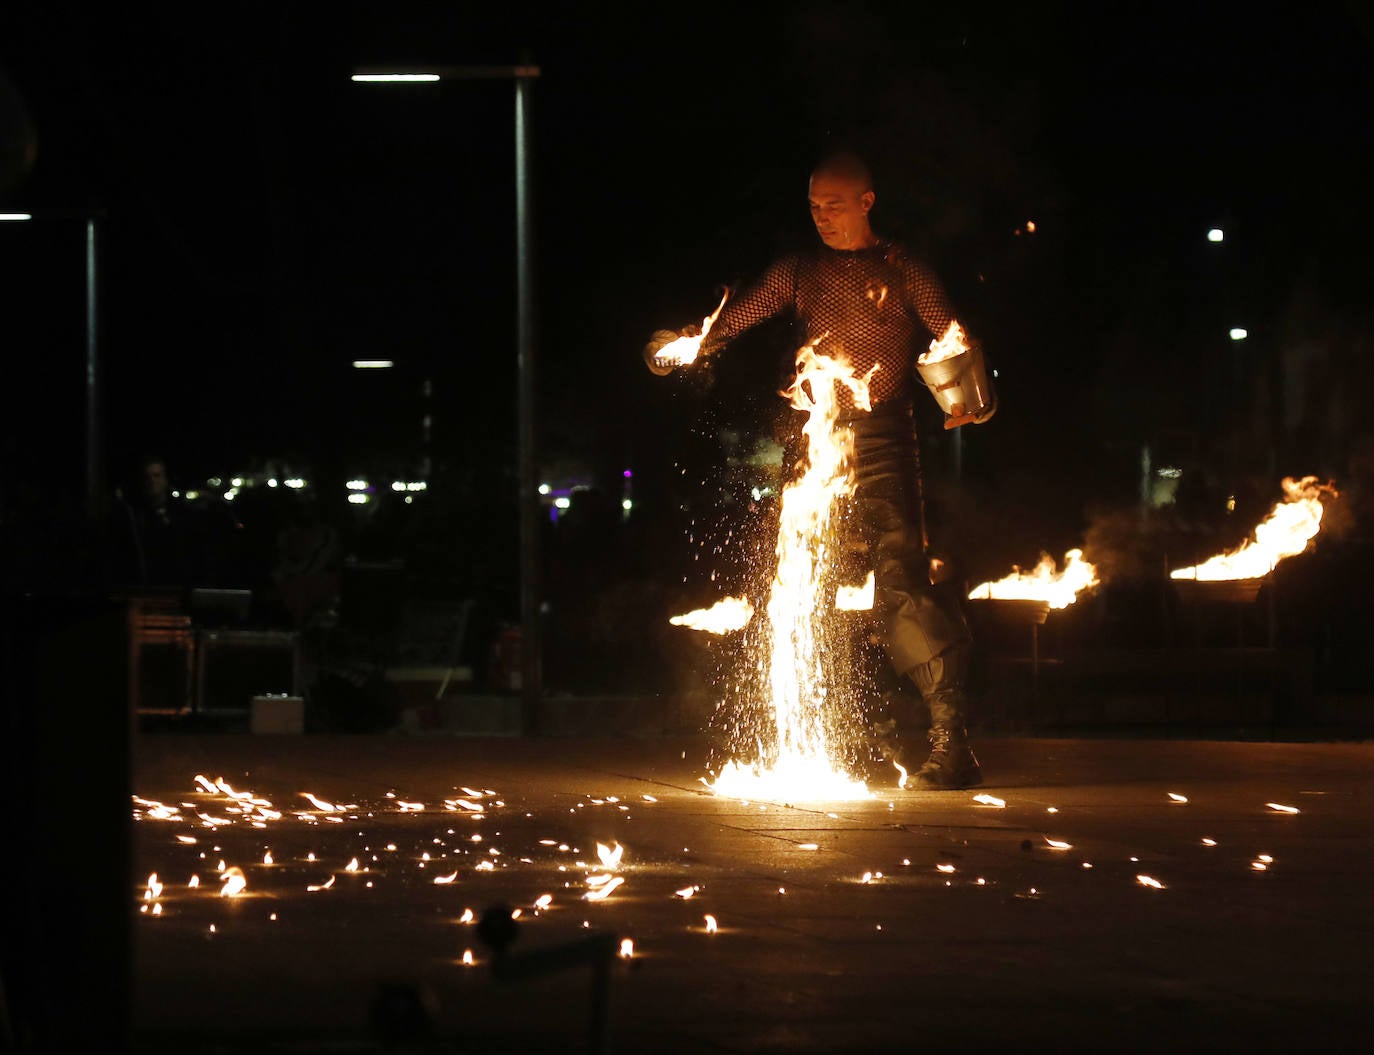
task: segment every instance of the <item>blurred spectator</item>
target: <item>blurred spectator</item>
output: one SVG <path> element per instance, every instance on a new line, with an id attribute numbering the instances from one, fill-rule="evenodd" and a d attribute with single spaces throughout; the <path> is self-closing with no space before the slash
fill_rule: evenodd
<path id="1" fill-rule="evenodd" d="M 343 549 L 339 533 L 322 515 L 319 502 L 313 498 L 304 498 L 298 502 L 277 537 L 277 558 L 271 575 L 283 604 L 296 625 L 301 626 L 319 623 L 337 608 L 340 586 L 340 571 Z"/>
<path id="2" fill-rule="evenodd" d="M 150 455 L 141 459 L 128 493 L 117 491 L 109 532 L 108 576 L 117 585 L 162 587 L 207 584 L 214 581 L 213 549 L 203 517 L 193 508 L 171 495 L 167 463 L 161 456 Z"/>

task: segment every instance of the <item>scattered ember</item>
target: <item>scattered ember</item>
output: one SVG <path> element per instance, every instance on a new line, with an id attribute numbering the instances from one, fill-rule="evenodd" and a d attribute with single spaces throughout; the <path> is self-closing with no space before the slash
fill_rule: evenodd
<path id="1" fill-rule="evenodd" d="M 704 917 L 706 933 L 711 934 L 717 933 L 718 929 L 718 925 L 716 917 L 707 913 Z"/>
<path id="2" fill-rule="evenodd" d="M 1072 848 L 1072 845 L 1064 841 L 1052 839 L 1048 837 L 1043 837 L 1046 844 L 1052 848 L 1058 850 L 1067 850 Z"/>
<path id="3" fill-rule="evenodd" d="M 614 843 L 609 847 L 599 842 L 596 843 L 598 857 L 605 869 L 612 871 L 619 867 L 623 855 L 624 849 L 619 843 Z"/>
<path id="4" fill-rule="evenodd" d="M 1158 880 L 1148 875 L 1142 874 L 1137 874 L 1136 879 L 1140 885 L 1159 890 L 1165 889 L 1164 885 Z"/>
<path id="5" fill-rule="evenodd" d="M 908 780 L 908 772 L 906 768 L 894 760 L 893 765 L 897 769 L 899 774 L 898 786 L 902 791 L 906 788 Z"/>
<path id="6" fill-rule="evenodd" d="M 235 866 L 230 866 L 221 877 L 222 885 L 220 891 L 220 897 L 236 897 L 246 889 L 246 878 L 242 870 Z"/>
<path id="7" fill-rule="evenodd" d="M 472 924 L 475 920 L 475 915 L 472 909 L 470 908 L 465 908 L 459 919 L 460 924 Z"/>
<path id="8" fill-rule="evenodd" d="M 454 883 L 458 875 L 457 869 L 450 874 L 445 876 L 435 876 L 432 882 L 436 885 L 445 885 Z"/>
<path id="9" fill-rule="evenodd" d="M 463 951 L 461 963 L 465 966 L 473 966 L 475 962 L 473 952 L 471 948 L 468 948 Z"/>
<path id="10" fill-rule="evenodd" d="M 1005 808 L 1006 804 L 1005 800 L 989 794 L 981 793 L 973 796 L 973 801 L 981 805 L 997 808 Z"/>
<path id="11" fill-rule="evenodd" d="M 332 887 L 336 880 L 336 876 L 332 873 L 329 878 L 325 883 L 317 885 L 307 885 L 307 892 L 316 892 L 328 889 Z"/>
<path id="12" fill-rule="evenodd" d="M 620 943 L 619 952 L 620 958 L 629 959 L 633 957 L 635 953 L 633 940 L 629 938 L 624 938 Z"/>
<path id="13" fill-rule="evenodd" d="M 600 901 L 604 900 L 625 881 L 623 877 L 615 876 L 583 895 L 583 900 L 594 901 Z"/>
<path id="14" fill-rule="evenodd" d="M 1209 847 L 1215 847 L 1217 844 L 1216 840 L 1209 837 L 1204 837 L 1200 840 L 1202 844 Z"/>
<path id="15" fill-rule="evenodd" d="M 1264 804 L 1270 809 L 1276 812 L 1287 814 L 1298 814 L 1301 812 L 1299 808 L 1289 805 L 1282 804 L 1274 802 L 1268 802 Z"/>
<path id="16" fill-rule="evenodd" d="M 1169 799 L 1174 803 L 1183 804 L 1189 801 L 1186 796 L 1172 792 L 1167 793 Z"/>

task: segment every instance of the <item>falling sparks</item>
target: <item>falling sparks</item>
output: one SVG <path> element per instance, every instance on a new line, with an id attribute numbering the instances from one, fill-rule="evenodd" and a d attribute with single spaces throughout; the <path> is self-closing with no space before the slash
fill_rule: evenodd
<path id="1" fill-rule="evenodd" d="M 157 898 L 161 895 L 164 885 L 160 882 L 156 873 L 151 873 L 148 877 L 146 884 L 145 896 L 145 900 L 152 900 Z"/>
<path id="2" fill-rule="evenodd" d="M 776 549 L 777 565 L 766 607 L 767 628 L 757 666 L 765 676 L 772 721 L 767 740 L 759 746 L 762 757 L 752 765 L 729 761 L 707 786 L 718 795 L 789 802 L 872 798 L 863 782 L 850 779 L 835 762 L 822 711 L 830 688 L 821 681 L 820 646 L 816 636 L 817 606 L 829 568 L 836 502 L 852 491 L 852 430 L 837 426 L 843 389 L 860 409 L 871 409 L 868 386 L 873 370 L 859 378 L 844 360 L 817 352 L 815 340 L 797 352 L 795 381 L 783 394 L 795 409 L 808 412 L 802 429 L 807 447 L 803 474 L 783 489 Z"/>
<path id="3" fill-rule="evenodd" d="M 402 812 L 423 812 L 425 808 L 425 804 L 420 802 L 410 802 L 401 800 L 397 800 L 398 809 Z"/>
<path id="4" fill-rule="evenodd" d="M 956 865 L 946 863 L 936 864 L 937 871 L 948 874 L 956 872 Z"/>
<path id="5" fill-rule="evenodd" d="M 262 860 L 263 865 L 270 865 L 274 864 L 274 860 L 270 850 L 269 850 L 264 853 L 263 862 Z"/>
<path id="6" fill-rule="evenodd" d="M 1028 572 L 1015 567 L 1012 573 L 997 581 L 981 583 L 968 594 L 969 599 L 1033 600 L 1046 602 L 1053 609 L 1063 609 L 1074 603 L 1079 593 L 1099 583 L 1096 566 L 1084 560 L 1082 549 L 1070 549 L 1065 555 L 1063 568 L 1059 569 L 1050 554 L 1042 554 L 1038 564 Z"/>
<path id="7" fill-rule="evenodd" d="M 1269 574 L 1281 560 L 1302 553 L 1320 529 L 1323 511 L 1322 500 L 1339 496 L 1333 486 L 1320 484 L 1314 475 L 1298 479 L 1287 477 L 1282 482 L 1284 497 L 1238 548 L 1212 557 L 1200 565 L 1174 570 L 1171 578 L 1211 581 L 1257 578 Z"/>
<path id="8" fill-rule="evenodd" d="M 634 941 L 628 937 L 621 940 L 619 948 L 619 956 L 624 959 L 631 959 L 635 954 Z"/>
<path id="9" fill-rule="evenodd" d="M 470 908 L 465 908 L 459 919 L 459 924 L 469 924 L 473 923 L 475 919 L 475 915 L 472 909 Z"/>
<path id="10" fill-rule="evenodd" d="M 221 878 L 220 897 L 238 897 L 247 887 L 246 877 L 242 870 L 234 865 L 225 870 Z"/>
<path id="11" fill-rule="evenodd" d="M 463 953 L 461 961 L 463 966 L 473 966 L 475 963 L 473 952 L 471 948 L 466 948 Z"/>
<path id="12" fill-rule="evenodd" d="M 709 934 L 714 934 L 718 932 L 718 923 L 716 917 L 710 914 L 704 914 L 705 932 Z"/>
<path id="13" fill-rule="evenodd" d="M 547 893 L 539 896 L 534 903 L 534 907 L 538 910 L 542 911 L 546 909 L 552 904 L 553 896 Z"/>
<path id="14" fill-rule="evenodd" d="M 697 892 L 699 888 L 696 886 L 688 886 L 675 891 L 675 897 L 685 900 L 693 897 Z"/>
<path id="15" fill-rule="evenodd" d="M 351 873 L 356 873 L 359 869 L 360 865 L 357 857 L 353 857 L 345 866 L 344 870 Z"/>
<path id="16" fill-rule="evenodd" d="M 907 787 L 908 779 L 908 772 L 906 768 L 894 760 L 893 764 L 899 773 L 898 788 L 903 790 Z"/>
<path id="17" fill-rule="evenodd" d="M 307 885 L 307 892 L 316 892 L 332 888 L 336 880 L 336 876 L 332 873 L 329 878 L 325 883 L 317 885 Z"/>
<path id="18" fill-rule="evenodd" d="M 1251 868 L 1257 871 L 1265 871 L 1268 867 L 1267 863 L 1259 860 L 1251 861 Z"/>
<path id="19" fill-rule="evenodd" d="M 193 845 L 197 843 L 197 841 L 194 837 L 183 835 L 177 835 L 176 838 L 179 842 L 185 845 Z"/>
<path id="20" fill-rule="evenodd" d="M 692 336 L 681 336 L 659 349 L 654 357 L 656 362 L 664 366 L 675 367 L 689 365 L 697 359 L 701 345 L 724 306 L 731 292 L 727 288 L 716 310 L 703 319 L 700 333 Z"/>
<path id="21" fill-rule="evenodd" d="M 1285 814 L 1298 814 L 1301 812 L 1299 808 L 1289 805 L 1273 802 L 1268 802 L 1264 804 L 1272 811 Z"/>
<path id="22" fill-rule="evenodd" d="M 446 885 L 454 883 L 458 875 L 457 869 L 448 875 L 434 877 L 433 884 L 438 885 Z"/>
<path id="23" fill-rule="evenodd" d="M 334 805 L 317 797 L 309 792 L 302 792 L 301 796 L 307 799 L 319 810 L 326 813 L 330 813 L 334 812 L 339 808 Z"/>
<path id="24" fill-rule="evenodd" d="M 819 849 L 819 844 L 815 843 L 803 843 L 798 845 L 798 849 L 808 851 L 815 851 Z"/>
<path id="25" fill-rule="evenodd" d="M 1072 849 L 1072 845 L 1067 842 L 1050 838 L 1046 836 L 1044 839 L 1045 843 L 1052 849 L 1064 851 Z"/>
<path id="26" fill-rule="evenodd" d="M 1168 792 L 1167 794 L 1170 801 L 1179 804 L 1185 804 L 1189 801 L 1186 796 L 1172 792 Z"/>
<path id="27" fill-rule="evenodd" d="M 1201 840 L 1202 845 L 1210 847 L 1214 847 L 1217 846 L 1217 841 L 1210 837 L 1203 837 Z"/>
<path id="28" fill-rule="evenodd" d="M 190 878 L 187 885 L 189 889 L 194 889 L 199 887 L 200 883 L 198 875 L 193 874 Z"/>
<path id="29" fill-rule="evenodd" d="M 669 618 L 669 624 L 718 635 L 723 635 L 744 629 L 753 618 L 754 609 L 746 598 L 732 596 L 721 599 L 708 608 L 695 610 Z"/>
<path id="30" fill-rule="evenodd" d="M 1165 889 L 1164 884 L 1155 878 L 1145 874 L 1136 874 L 1136 881 L 1141 885 L 1153 889 L 1160 890 Z"/>
<path id="31" fill-rule="evenodd" d="M 989 794 L 981 793 L 973 796 L 973 801 L 981 805 L 996 808 L 1005 808 L 1006 804 L 1005 800 Z"/>

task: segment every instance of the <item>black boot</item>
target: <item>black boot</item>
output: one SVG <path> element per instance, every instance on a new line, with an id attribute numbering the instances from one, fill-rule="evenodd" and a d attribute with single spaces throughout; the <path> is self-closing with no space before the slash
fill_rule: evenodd
<path id="1" fill-rule="evenodd" d="M 929 758 L 916 773 L 912 782 L 918 790 L 954 790 L 980 785 L 982 780 L 979 764 L 968 743 L 964 720 L 966 697 L 963 677 L 967 666 L 967 648 L 961 645 L 947 649 L 940 655 L 912 670 L 911 676 L 930 708 L 931 720 L 929 739 L 931 750 Z"/>
<path id="2" fill-rule="evenodd" d="M 957 790 L 976 786 L 982 783 L 980 765 L 968 743 L 966 731 L 962 725 L 933 724 L 929 736 L 931 755 L 914 776 L 914 786 L 920 790 Z"/>

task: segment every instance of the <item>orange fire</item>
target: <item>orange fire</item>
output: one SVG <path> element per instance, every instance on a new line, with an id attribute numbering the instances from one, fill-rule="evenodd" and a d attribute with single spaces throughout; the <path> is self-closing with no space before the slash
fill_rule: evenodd
<path id="1" fill-rule="evenodd" d="M 1010 574 L 999 580 L 980 584 L 969 593 L 969 599 L 998 599 L 1043 601 L 1055 609 L 1063 609 L 1074 603 L 1079 592 L 1098 584 L 1096 565 L 1084 560 L 1082 549 L 1070 549 L 1065 555 L 1063 568 L 1059 569 L 1050 554 L 1043 554 L 1035 568 L 1027 572 L 1017 567 Z"/>
<path id="2" fill-rule="evenodd" d="M 1214 556 L 1202 564 L 1172 571 L 1171 578 L 1213 581 L 1258 578 L 1270 573 L 1281 559 L 1302 553 L 1319 530 L 1323 512 L 1321 499 L 1337 497 L 1338 493 L 1330 484 L 1320 484 L 1314 475 L 1298 479 L 1288 477 L 1281 482 L 1285 497 L 1254 530 L 1252 537 L 1245 539 L 1237 549 Z"/>
<path id="3" fill-rule="evenodd" d="M 726 597 L 705 609 L 699 609 L 670 618 L 670 624 L 721 635 L 740 630 L 747 626 L 754 614 L 753 606 L 744 597 Z"/>
<path id="4" fill-rule="evenodd" d="M 867 611 L 872 609 L 874 604 L 875 574 L 871 570 L 863 583 L 857 586 L 841 585 L 837 588 L 835 603 L 836 610 L 851 611 Z"/>
<path id="5" fill-rule="evenodd" d="M 716 310 L 703 320 L 700 334 L 693 336 L 682 336 L 666 345 L 655 354 L 655 360 L 666 366 L 682 366 L 689 365 L 697 359 L 701 345 L 724 306 L 729 296 L 728 288 Z"/>
<path id="6" fill-rule="evenodd" d="M 771 742 L 764 745 L 765 758 L 750 765 L 729 761 L 709 786 L 715 793 L 732 797 L 807 801 L 871 798 L 863 782 L 849 779 L 834 759 L 820 708 L 828 689 L 820 680 L 820 656 L 815 630 L 816 600 L 826 579 L 833 543 L 833 515 L 838 499 L 853 492 L 851 430 L 838 426 L 841 392 L 846 390 L 857 408 L 872 409 L 867 385 L 877 367 L 858 377 L 845 360 L 816 352 L 820 337 L 798 351 L 795 382 L 781 394 L 809 416 L 802 430 L 808 447 L 804 474 L 783 489 L 776 552 L 778 562 L 766 609 L 768 628 L 759 670 L 765 671 L 773 719 Z"/>
<path id="7" fill-rule="evenodd" d="M 919 357 L 918 362 L 924 365 L 929 365 L 953 358 L 969 350 L 965 332 L 957 321 L 952 320 L 944 334 L 937 340 L 931 342 L 928 350 Z"/>

